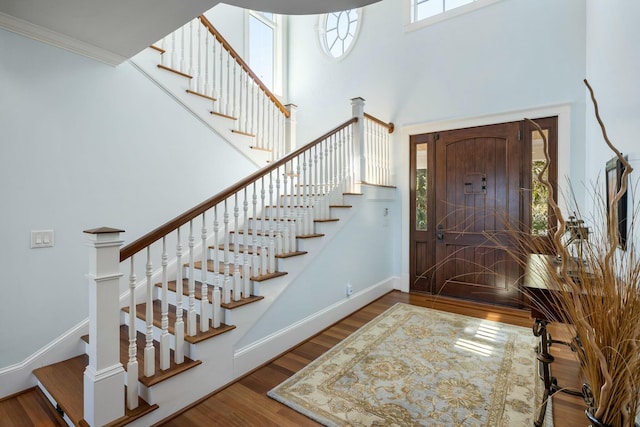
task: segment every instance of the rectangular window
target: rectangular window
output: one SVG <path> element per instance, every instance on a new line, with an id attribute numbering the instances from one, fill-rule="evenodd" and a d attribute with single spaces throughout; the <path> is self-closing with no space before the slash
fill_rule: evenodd
<path id="1" fill-rule="evenodd" d="M 428 182 L 427 177 L 428 162 L 427 155 L 427 143 L 416 144 L 416 189 L 415 193 L 416 209 L 416 219 L 415 217 L 416 230 L 421 230 L 423 231 L 428 229 L 427 204 L 427 198 L 428 190 L 427 186 Z"/>
<path id="2" fill-rule="evenodd" d="M 249 11 L 247 15 L 247 48 L 248 58 L 247 62 L 253 71 L 258 77 L 273 93 L 282 95 L 282 75 L 283 41 L 282 16 L 266 12 Z"/>
<path id="3" fill-rule="evenodd" d="M 544 153 L 544 145 L 542 136 L 537 130 L 533 130 L 531 136 L 531 162 L 532 184 L 531 188 L 532 192 L 531 201 L 531 233 L 534 235 L 547 235 L 549 226 L 548 188 L 539 180 L 539 173 L 543 170 L 547 163 Z M 548 169 L 543 172 L 542 178 L 548 181 Z M 547 129 L 543 130 L 545 138 L 549 139 L 549 133 Z"/>
<path id="4" fill-rule="evenodd" d="M 486 6 L 501 0 L 405 0 L 409 6 L 410 11 L 408 15 L 408 24 L 421 23 L 420 25 L 410 25 L 409 30 L 411 30 L 455 16 Z"/>

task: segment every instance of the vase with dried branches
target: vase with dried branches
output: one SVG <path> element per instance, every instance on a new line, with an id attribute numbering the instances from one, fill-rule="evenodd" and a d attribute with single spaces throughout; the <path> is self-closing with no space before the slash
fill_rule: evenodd
<path id="1" fill-rule="evenodd" d="M 640 262 L 636 257 L 635 246 L 632 237 L 622 251 L 618 246 L 618 226 L 614 209 L 607 209 L 607 201 L 598 190 L 594 192 L 595 212 L 591 222 L 583 217 L 576 206 L 573 221 L 586 221 L 591 231 L 588 239 L 581 247 L 581 259 L 576 259 L 562 242 L 569 224 L 554 199 L 552 186 L 545 180 L 542 169 L 538 179 L 549 189 L 549 205 L 558 219 L 558 227 L 552 237 L 552 247 L 557 257 L 547 257 L 544 266 L 544 279 L 557 310 L 547 313 L 553 319 L 572 326 L 575 337 L 575 349 L 586 382 L 583 392 L 587 406 L 586 415 L 593 426 L 629 427 L 634 426 L 640 398 Z M 592 88 L 585 80 L 605 142 L 624 166 L 620 187 L 610 204 L 615 207 L 628 188 L 628 176 L 634 170 L 621 153 L 610 141 L 598 110 L 598 105 Z M 537 244 L 530 239 L 519 238 L 523 250 L 534 252 L 549 249 L 530 247 Z M 543 309 L 549 306 L 548 301 L 540 301 L 530 295 L 531 303 Z M 632 208 L 628 227 L 632 236 L 636 209 Z M 547 142 L 543 132 L 534 122 L 530 121 L 542 135 L 546 147 Z M 547 166 L 550 159 L 547 152 Z"/>

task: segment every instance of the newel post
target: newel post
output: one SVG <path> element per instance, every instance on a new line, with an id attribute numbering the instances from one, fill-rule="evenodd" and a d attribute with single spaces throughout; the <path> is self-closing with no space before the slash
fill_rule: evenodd
<path id="1" fill-rule="evenodd" d="M 284 155 L 288 154 L 292 152 L 296 146 L 297 109 L 297 105 L 293 104 L 288 104 L 284 106 L 289 113 L 289 117 L 285 119 L 285 151 Z"/>
<path id="2" fill-rule="evenodd" d="M 85 231 L 89 236 L 88 246 L 90 247 L 90 267 L 87 276 L 89 292 L 89 363 L 84 372 L 84 419 L 91 426 L 102 426 L 124 415 L 124 381 L 125 373 L 119 357 L 120 349 L 119 340 L 120 317 L 119 292 L 119 280 L 122 275 L 119 270 L 120 264 L 120 248 L 123 242 L 120 238 L 121 230 L 104 227 Z"/>
<path id="3" fill-rule="evenodd" d="M 352 116 L 358 119 L 357 123 L 354 126 L 353 138 L 354 152 L 354 174 L 356 182 L 360 182 L 361 183 L 366 181 L 365 176 L 366 169 L 365 146 L 364 115 L 364 98 L 359 97 L 351 99 L 352 111 Z"/>

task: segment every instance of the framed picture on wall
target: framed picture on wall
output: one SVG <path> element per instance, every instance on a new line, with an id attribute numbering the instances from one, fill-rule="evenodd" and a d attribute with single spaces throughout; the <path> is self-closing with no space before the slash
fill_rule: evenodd
<path id="1" fill-rule="evenodd" d="M 607 221 L 612 220 L 617 224 L 618 236 L 617 246 L 624 250 L 626 249 L 627 231 L 627 193 L 624 194 L 618 202 L 616 206 L 612 206 L 613 199 L 622 186 L 622 177 L 625 167 L 623 163 L 616 156 L 607 162 L 605 171 L 606 183 Z M 613 208 L 613 216 L 610 214 Z"/>

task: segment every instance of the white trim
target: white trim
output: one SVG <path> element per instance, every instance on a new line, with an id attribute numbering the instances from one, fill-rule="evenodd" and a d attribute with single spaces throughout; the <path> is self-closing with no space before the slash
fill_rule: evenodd
<path id="1" fill-rule="evenodd" d="M 397 289 L 398 278 L 391 277 L 354 294 L 303 319 L 235 351 L 234 358 L 234 378 L 241 376 L 300 343 L 348 315 L 361 308 L 392 290 Z"/>
<path id="2" fill-rule="evenodd" d="M 125 61 L 127 58 L 107 50 L 81 41 L 71 37 L 26 21 L 11 16 L 0 12 L 0 28 L 4 29 L 8 31 L 28 37 L 33 39 L 104 63 L 108 65 L 115 66 Z"/>
<path id="3" fill-rule="evenodd" d="M 504 0 L 477 0 L 470 3 L 438 14 L 433 16 L 412 22 L 411 21 L 412 10 L 414 0 L 405 0 L 404 4 L 405 8 L 404 16 L 405 20 L 404 31 L 407 32 L 415 31 L 428 26 L 480 9 Z"/>
<path id="4" fill-rule="evenodd" d="M 16 393 L 28 388 L 35 386 L 37 382 L 32 372 L 34 369 L 74 357 L 84 353 L 84 342 L 80 338 L 89 333 L 89 321 L 86 319 L 75 326 L 31 355 L 22 362 L 12 365 L 0 369 L 0 397 Z"/>

